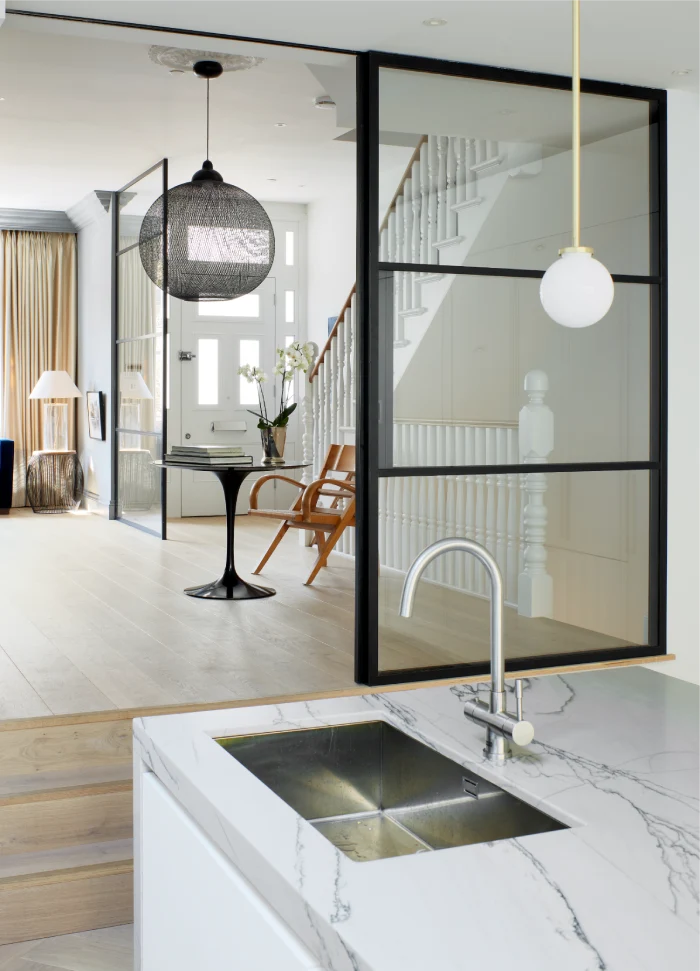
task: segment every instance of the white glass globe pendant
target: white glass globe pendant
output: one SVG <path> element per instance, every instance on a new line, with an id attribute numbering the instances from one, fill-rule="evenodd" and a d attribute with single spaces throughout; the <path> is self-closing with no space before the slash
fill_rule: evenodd
<path id="1" fill-rule="evenodd" d="M 606 315 L 612 304 L 614 293 L 614 285 L 611 277 L 604 265 L 593 257 L 593 249 L 580 245 L 580 17 L 579 0 L 573 0 L 573 127 L 572 146 L 573 168 L 573 245 L 560 250 L 558 260 L 549 267 L 541 281 L 540 290 L 540 300 L 545 311 L 557 324 L 572 328 L 580 328 L 593 325 Z"/>

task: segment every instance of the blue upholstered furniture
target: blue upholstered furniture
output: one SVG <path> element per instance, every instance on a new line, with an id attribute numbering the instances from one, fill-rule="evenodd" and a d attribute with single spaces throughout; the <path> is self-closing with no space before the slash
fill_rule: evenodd
<path id="1" fill-rule="evenodd" d="M 14 441 L 7 439 L 0 439 L 0 514 L 8 514 L 12 503 L 13 474 L 14 452 Z"/>

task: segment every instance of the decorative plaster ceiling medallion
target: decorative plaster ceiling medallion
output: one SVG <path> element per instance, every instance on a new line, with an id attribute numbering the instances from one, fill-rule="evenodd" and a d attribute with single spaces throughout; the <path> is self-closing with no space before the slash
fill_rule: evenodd
<path id="1" fill-rule="evenodd" d="M 149 49 L 149 57 L 152 62 L 170 70 L 183 71 L 191 71 L 196 61 L 207 60 L 217 61 L 222 67 L 224 72 L 248 70 L 260 64 L 266 59 L 259 57 L 219 53 L 215 52 L 153 45 Z"/>

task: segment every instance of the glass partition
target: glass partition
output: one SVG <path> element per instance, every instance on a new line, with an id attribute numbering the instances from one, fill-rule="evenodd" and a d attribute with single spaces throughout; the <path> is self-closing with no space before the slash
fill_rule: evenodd
<path id="1" fill-rule="evenodd" d="M 488 669 L 488 592 L 485 574 L 472 557 L 450 553 L 425 573 L 411 620 L 398 618 L 398 600 L 406 572 L 418 553 L 440 537 L 467 536 L 489 549 L 501 568 L 505 587 L 505 649 L 509 671 L 655 655 L 665 652 L 665 348 L 664 92 L 592 81 L 582 83 L 582 244 L 592 246 L 613 275 L 616 296 L 605 319 L 579 331 L 558 326 L 544 313 L 539 298 L 540 279 L 571 236 L 571 83 L 567 78 L 387 54 L 370 54 L 362 61 L 358 88 L 365 126 L 358 126 L 360 252 L 357 293 L 358 477 L 356 677 L 373 685 L 485 673 Z"/>
<path id="2" fill-rule="evenodd" d="M 560 247 L 570 245 L 572 224 L 571 203 L 571 91 L 384 68 L 379 73 L 380 170 L 388 175 L 396 166 L 398 152 L 410 178 L 402 185 L 390 226 L 382 233 L 383 258 L 393 262 L 545 270 L 556 258 Z M 581 103 L 582 237 L 613 274 L 658 274 L 656 250 L 649 246 L 657 215 L 650 189 L 650 146 L 657 136 L 650 123 L 650 105 L 646 100 L 583 93 Z M 419 212 L 424 226 L 413 222 Z"/>
<path id="3" fill-rule="evenodd" d="M 115 194 L 114 313 L 115 346 L 113 368 L 113 386 L 115 442 L 112 508 L 117 518 L 165 538 L 165 480 L 156 463 L 162 459 L 166 430 L 167 411 L 164 405 L 164 390 L 166 386 L 167 296 L 150 280 L 141 263 L 138 244 L 141 222 L 150 205 L 167 190 L 167 164 L 165 160 Z"/>

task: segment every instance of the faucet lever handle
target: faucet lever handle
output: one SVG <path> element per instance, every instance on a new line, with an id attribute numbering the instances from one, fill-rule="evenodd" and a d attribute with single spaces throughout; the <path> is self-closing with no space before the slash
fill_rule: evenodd
<path id="1" fill-rule="evenodd" d="M 516 679 L 515 684 L 516 717 L 518 721 L 523 721 L 523 679 Z"/>

